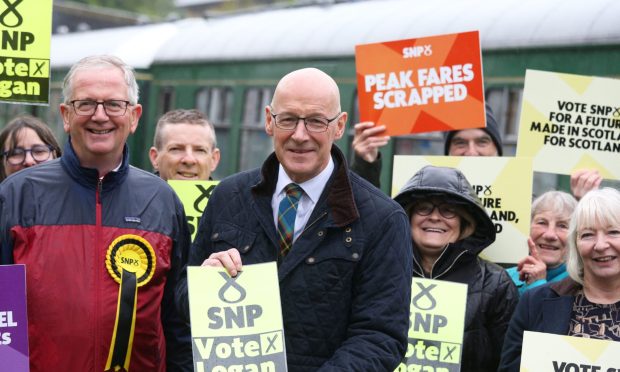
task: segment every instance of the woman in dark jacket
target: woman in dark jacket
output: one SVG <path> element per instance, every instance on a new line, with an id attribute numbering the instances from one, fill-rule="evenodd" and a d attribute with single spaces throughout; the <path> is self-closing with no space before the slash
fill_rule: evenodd
<path id="1" fill-rule="evenodd" d="M 468 181 L 460 171 L 452 168 L 426 166 L 415 174 L 394 199 L 407 211 L 410 218 L 414 252 L 414 277 L 445 280 L 467 284 L 468 288 L 461 371 L 466 372 L 497 371 L 505 333 L 512 314 L 518 301 L 518 291 L 504 269 L 479 257 L 480 252 L 495 241 L 495 228 Z"/>
<path id="2" fill-rule="evenodd" d="M 550 283 L 525 292 L 510 323 L 502 353 L 501 364 L 498 371 L 505 372 L 520 371 L 524 332 L 529 331 L 620 342 L 620 191 L 610 188 L 589 191 L 582 197 L 573 213 L 569 228 L 568 245 L 567 270 L 570 276 L 559 282 Z"/>

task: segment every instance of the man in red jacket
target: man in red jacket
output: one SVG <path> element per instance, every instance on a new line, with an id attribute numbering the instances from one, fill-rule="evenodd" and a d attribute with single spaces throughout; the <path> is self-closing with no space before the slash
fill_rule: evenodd
<path id="1" fill-rule="evenodd" d="M 65 130 L 69 135 L 62 157 L 18 173 L 0 185 L 0 264 L 26 264 L 30 361 L 30 370 L 87 371 L 117 370 L 148 371 L 191 371 L 191 349 L 189 327 L 179 318 L 174 305 L 173 291 L 189 245 L 189 235 L 182 206 L 175 194 L 158 176 L 129 166 L 127 139 L 136 130 L 142 109 L 138 101 L 138 89 L 132 68 L 116 57 L 97 56 L 84 58 L 71 68 L 64 82 L 64 101 L 60 106 Z"/>

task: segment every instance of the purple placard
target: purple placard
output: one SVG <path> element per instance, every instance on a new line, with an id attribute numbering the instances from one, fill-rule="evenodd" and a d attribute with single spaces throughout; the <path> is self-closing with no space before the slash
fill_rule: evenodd
<path id="1" fill-rule="evenodd" d="M 28 327 L 27 322 L 26 287 L 25 265 L 0 265 L 0 309 L 0 360 L 2 364 L 0 369 L 10 371 L 20 372 L 29 371 Z"/>

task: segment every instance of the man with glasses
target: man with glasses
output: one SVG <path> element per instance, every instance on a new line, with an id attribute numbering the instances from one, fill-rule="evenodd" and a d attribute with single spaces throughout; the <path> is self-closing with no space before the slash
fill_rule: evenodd
<path id="1" fill-rule="evenodd" d="M 216 144 L 215 130 L 212 125 L 202 113 L 196 110 L 178 109 L 166 113 L 159 120 L 156 127 L 153 146 L 150 148 L 149 155 L 153 167 L 163 180 L 211 180 L 211 174 L 216 168 L 220 159 L 220 151 Z"/>
<path id="2" fill-rule="evenodd" d="M 347 112 L 341 112 L 339 90 L 334 80 L 319 69 L 309 68 L 290 72 L 277 84 L 271 105 L 266 107 L 265 132 L 273 138 L 274 150 L 260 169 L 240 173 L 223 180 L 213 192 L 199 225 L 198 234 L 190 252 L 189 265 L 224 267 L 234 277 L 244 265 L 274 261 L 278 264 L 288 368 L 292 370 L 393 371 L 406 351 L 412 274 L 412 249 L 409 225 L 404 211 L 385 195 L 348 170 L 345 158 L 334 142 L 344 135 Z M 177 289 L 179 304 L 188 316 L 187 279 L 183 274 Z"/>
<path id="3" fill-rule="evenodd" d="M 189 245 L 189 233 L 182 206 L 175 194 L 159 177 L 129 165 L 127 139 L 136 129 L 143 109 L 138 102 L 138 89 L 133 70 L 118 58 L 109 56 L 86 57 L 73 66 L 65 78 L 63 88 L 64 102 L 60 106 L 65 131 L 70 135 L 61 158 L 19 172 L 0 185 L 0 259 L 2 264 L 23 264 L 27 266 L 30 366 L 32 370 L 56 369 L 66 371 L 128 370 L 139 371 L 191 371 L 191 349 L 189 327 L 180 319 L 174 304 L 174 288 Z"/>

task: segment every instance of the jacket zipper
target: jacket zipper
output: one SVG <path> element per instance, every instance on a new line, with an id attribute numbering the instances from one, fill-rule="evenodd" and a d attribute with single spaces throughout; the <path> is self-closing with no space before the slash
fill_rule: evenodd
<path id="1" fill-rule="evenodd" d="M 429 278 L 427 279 L 437 279 L 448 272 L 455 264 L 460 257 L 464 254 L 466 253 L 466 251 L 462 251 L 452 262 L 445 270 L 436 276 L 433 276 L 433 270 L 436 263 L 440 260 L 443 255 L 447 250 L 449 244 L 448 243 L 440 255 L 434 263 L 429 274 Z M 420 264 L 419 264 L 415 258 L 414 257 L 414 261 L 422 271 L 419 273 L 422 278 L 425 278 L 424 271 Z"/>
<path id="2" fill-rule="evenodd" d="M 94 264 L 95 280 L 95 295 L 96 299 L 95 304 L 95 318 L 93 322 L 95 339 L 94 358 L 95 365 L 93 367 L 93 371 L 97 366 L 101 365 L 100 360 L 101 357 L 99 345 L 101 340 L 99 318 L 100 320 L 100 312 L 101 300 L 99 288 L 102 279 L 101 276 L 101 271 L 98 265 L 97 260 L 99 253 L 99 246 L 102 236 L 101 228 L 102 224 L 102 206 L 101 201 L 103 177 L 99 177 L 98 180 L 96 194 L 96 215 L 95 238 L 95 243 L 91 246 L 95 247 L 95 255 L 94 253 L 95 260 Z"/>

